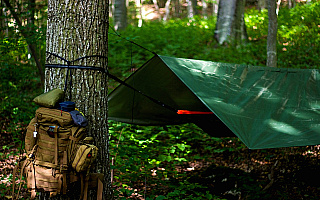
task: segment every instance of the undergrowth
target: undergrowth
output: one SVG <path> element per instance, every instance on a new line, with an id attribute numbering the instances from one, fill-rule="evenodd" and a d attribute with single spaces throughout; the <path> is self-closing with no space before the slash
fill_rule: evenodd
<path id="1" fill-rule="evenodd" d="M 290 198 L 290 194 L 303 198 L 316 199 L 313 195 L 318 195 L 317 186 L 308 186 L 304 185 L 296 179 L 294 183 L 304 189 L 296 188 L 288 182 L 299 172 L 300 168 L 295 166 L 289 169 L 290 161 L 296 162 L 298 154 L 306 156 L 298 159 L 306 162 L 310 159 L 317 158 L 318 154 L 311 147 L 263 151 L 259 151 L 249 154 L 244 145 L 236 138 L 214 138 L 209 136 L 192 124 L 178 126 L 156 127 L 145 127 L 123 124 L 110 121 L 110 154 L 113 159 L 113 180 L 114 198 L 119 199 L 205 199 L 222 199 L 231 194 L 212 193 L 212 188 L 218 186 L 211 183 L 206 185 L 201 183 L 209 177 L 203 170 L 211 166 L 216 165 L 231 169 L 240 169 L 249 174 L 243 174 L 237 171 L 231 172 L 248 183 L 229 193 L 245 195 L 245 199 L 259 199 L 275 197 L 282 199 Z M 249 42 L 242 46 L 234 47 L 230 45 L 219 46 L 214 38 L 216 18 L 203 19 L 199 17 L 191 19 L 172 19 L 166 22 L 145 22 L 141 28 L 131 25 L 118 36 L 110 28 L 109 33 L 109 71 L 123 79 L 128 76 L 153 56 L 153 52 L 162 55 L 222 62 L 265 66 L 266 62 L 266 49 L 268 25 L 267 20 L 268 16 L 266 11 L 260 11 L 253 9 L 247 9 L 245 19 L 249 38 Z M 28 55 L 27 45 L 23 37 L 11 30 L 12 34 L 0 40 L 0 106 L 1 140 L 0 158 L 3 163 L 12 156 L 16 156 L 16 151 L 9 150 L 20 146 L 23 141 L 23 132 L 26 125 L 33 116 L 36 108 L 31 99 L 43 91 L 40 85 L 40 79 L 32 60 Z M 278 67 L 285 68 L 319 68 L 320 40 L 320 24 L 316 19 L 320 18 L 320 3 L 316 2 L 311 4 L 299 5 L 292 9 L 280 8 L 278 23 Z M 268 175 L 275 161 L 284 157 L 287 158 L 273 170 L 277 172 L 278 182 L 274 183 L 273 189 L 267 195 L 263 190 L 269 181 Z M 44 27 L 32 40 L 39 45 L 40 55 L 44 55 L 45 43 L 45 32 Z M 10 170 L 2 173 L 0 188 L 0 196 L 7 194 L 10 188 L 6 185 L 10 178 Z M 117 86 L 115 82 L 110 82 L 110 90 Z M 127 41 L 127 39 L 144 47 L 142 48 Z M 260 176 L 253 176 L 256 172 Z M 253 180 L 256 184 L 249 184 Z"/>

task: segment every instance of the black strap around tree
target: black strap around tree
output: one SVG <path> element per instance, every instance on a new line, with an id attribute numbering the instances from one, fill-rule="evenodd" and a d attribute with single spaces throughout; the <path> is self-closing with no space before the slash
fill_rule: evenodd
<path id="1" fill-rule="evenodd" d="M 109 73 L 109 71 L 103 68 L 99 67 L 88 66 L 76 65 L 72 65 L 72 63 L 88 58 L 107 58 L 107 57 L 99 55 L 94 55 L 81 57 L 74 60 L 70 61 L 56 54 L 47 51 L 45 52 L 64 61 L 68 64 L 67 65 L 57 64 L 46 64 L 45 67 L 48 68 L 67 68 L 67 73 L 65 82 L 65 86 L 64 90 L 66 91 L 67 86 L 68 82 L 69 70 L 72 69 L 92 70 L 100 71 L 101 72 L 106 74 L 111 78 L 121 84 L 131 89 L 136 92 L 137 92 L 150 100 L 155 103 L 176 113 L 177 113 L 178 110 L 146 94 L 123 81 L 117 77 Z M 70 83 L 70 88 L 71 86 L 71 81 Z"/>

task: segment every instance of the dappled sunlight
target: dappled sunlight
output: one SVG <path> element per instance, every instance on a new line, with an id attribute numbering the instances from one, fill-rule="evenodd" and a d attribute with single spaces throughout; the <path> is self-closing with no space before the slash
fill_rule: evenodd
<path id="1" fill-rule="evenodd" d="M 281 133 L 283 133 L 291 135 L 297 136 L 302 134 L 303 133 L 292 126 L 286 123 L 274 120 L 275 119 L 268 119 L 270 120 L 266 120 L 268 125 L 275 131 Z"/>
<path id="2" fill-rule="evenodd" d="M 316 145 L 314 146 L 313 146 L 309 149 L 302 153 L 302 155 L 307 156 L 319 158 L 320 154 L 320 145 Z"/>

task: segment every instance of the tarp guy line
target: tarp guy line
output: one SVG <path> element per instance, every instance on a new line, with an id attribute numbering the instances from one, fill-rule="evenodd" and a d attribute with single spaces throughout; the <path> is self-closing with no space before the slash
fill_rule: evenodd
<path id="1" fill-rule="evenodd" d="M 109 71 L 105 69 L 99 67 L 87 66 L 75 65 L 71 65 L 71 63 L 84 59 L 89 58 L 96 57 L 103 58 L 107 58 L 107 57 L 99 55 L 94 55 L 82 57 L 76 59 L 72 61 L 68 61 L 68 60 L 56 54 L 47 51 L 45 52 L 56 57 L 68 63 L 68 65 L 54 64 L 46 64 L 45 67 L 50 68 L 67 68 L 67 70 L 72 69 L 79 69 L 96 70 L 107 74 L 109 77 L 123 85 L 131 89 L 136 92 L 137 92 L 146 97 L 155 103 L 176 113 L 178 112 L 178 110 L 171 107 L 158 100 L 153 98 L 142 92 L 129 85 L 120 79 L 113 75 L 109 73 Z M 66 90 L 67 85 L 67 81 L 68 77 L 67 78 L 66 76 L 65 89 Z M 67 71 L 67 76 L 68 76 L 68 72 Z"/>

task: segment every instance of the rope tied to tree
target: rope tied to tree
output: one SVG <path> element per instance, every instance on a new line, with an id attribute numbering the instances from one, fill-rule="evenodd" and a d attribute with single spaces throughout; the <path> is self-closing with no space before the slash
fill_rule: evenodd
<path id="1" fill-rule="evenodd" d="M 80 57 L 74 60 L 70 61 L 54 53 L 53 53 L 46 51 L 46 53 L 47 53 L 58 58 L 63 61 L 67 62 L 67 65 L 57 64 L 46 64 L 45 67 L 48 68 L 66 68 L 67 70 L 73 69 L 90 70 L 94 70 L 99 71 L 106 74 L 108 76 L 117 82 L 131 89 L 136 92 L 137 92 L 150 100 L 155 103 L 176 113 L 178 112 L 178 110 L 154 98 L 137 89 L 123 81 L 117 77 L 111 74 L 110 74 L 108 70 L 100 67 L 87 66 L 79 65 L 72 65 L 74 62 L 88 58 L 94 58 L 92 57 L 101 58 L 107 58 L 106 56 L 96 55 L 92 55 L 88 56 Z M 65 83 L 65 90 L 66 90 L 68 82 L 68 70 Z"/>

